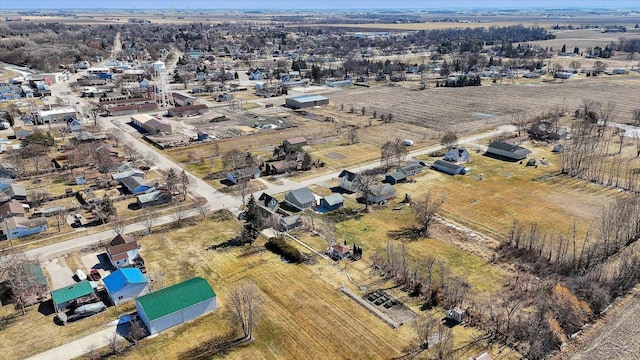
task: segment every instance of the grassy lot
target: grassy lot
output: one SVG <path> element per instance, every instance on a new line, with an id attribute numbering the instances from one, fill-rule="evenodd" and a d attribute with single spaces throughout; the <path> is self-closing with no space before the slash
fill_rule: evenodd
<path id="1" fill-rule="evenodd" d="M 264 302 L 255 333 L 256 340 L 252 344 L 232 350 L 225 358 L 237 359 L 256 358 L 284 358 L 295 359 L 309 356 L 330 358 L 338 354 L 344 358 L 375 358 L 382 354 L 386 356 L 398 356 L 411 343 L 412 335 L 409 327 L 393 330 L 319 277 L 308 266 L 286 264 L 268 251 L 263 254 L 243 255 L 244 249 L 207 251 L 205 247 L 225 240 L 234 234 L 240 224 L 233 220 L 219 222 L 206 221 L 193 227 L 142 238 L 143 252 L 149 273 L 155 280 L 155 284 L 169 285 L 195 275 L 207 278 L 214 288 L 219 298 L 220 309 L 214 313 L 197 320 L 189 325 L 170 330 L 156 338 L 147 340 L 137 349 L 126 356 L 131 359 L 156 357 L 175 358 L 183 351 L 195 346 L 203 340 L 224 333 L 229 327 L 227 312 L 229 308 L 227 300 L 229 289 L 239 282 L 249 280 L 257 284 Z M 168 254 L 183 254 L 178 256 Z"/>
<path id="2" fill-rule="evenodd" d="M 86 319 L 63 326 L 56 325 L 53 320 L 55 315 L 50 314 L 52 306 L 50 302 L 45 302 L 42 314 L 37 305 L 29 308 L 26 315 L 22 316 L 19 310 L 15 310 L 12 305 L 0 307 L 0 344 L 2 344 L 2 351 L 0 355 L 0 359 L 21 359 L 38 354 L 49 349 L 86 336 L 98 330 L 104 325 L 117 318 L 118 314 L 113 307 L 109 307 L 106 311 Z M 132 303 L 118 307 L 119 314 L 131 311 L 135 308 Z"/>
<path id="3" fill-rule="evenodd" d="M 398 186 L 398 194 L 402 197 L 407 192 L 413 196 L 430 191 L 436 194 L 446 194 L 442 215 L 447 218 L 481 233 L 499 240 L 507 235 L 514 220 L 529 223 L 536 222 L 546 231 L 556 233 L 566 233 L 575 221 L 579 233 L 584 234 L 602 207 L 618 197 L 625 195 L 616 191 L 582 181 L 559 176 L 559 157 L 550 152 L 550 147 L 534 146 L 530 144 L 523 145 L 533 151 L 532 158 L 540 159 L 544 158 L 550 161 L 550 166 L 527 167 L 523 164 L 501 161 L 472 152 L 472 161 L 466 165 L 471 169 L 471 174 L 464 176 L 451 176 L 430 170 L 416 183 L 409 183 Z M 433 161 L 437 158 L 424 157 L 428 161 Z M 478 180 L 481 173 L 484 180 Z"/>

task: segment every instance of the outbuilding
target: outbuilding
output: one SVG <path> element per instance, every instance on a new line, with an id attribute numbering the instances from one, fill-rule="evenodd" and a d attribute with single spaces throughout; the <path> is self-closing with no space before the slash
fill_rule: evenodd
<path id="1" fill-rule="evenodd" d="M 121 268 L 113 272 L 103 279 L 104 287 L 109 297 L 114 305 L 117 305 L 144 295 L 149 293 L 149 280 L 139 269 L 134 267 L 135 268 Z"/>
<path id="2" fill-rule="evenodd" d="M 405 182 L 406 180 L 406 176 L 403 172 L 397 171 L 386 175 L 385 180 L 385 182 L 389 184 L 394 185 L 398 183 Z"/>
<path id="3" fill-rule="evenodd" d="M 407 176 L 410 176 L 418 174 L 422 172 L 423 168 L 424 167 L 417 162 L 413 163 L 410 163 L 404 166 L 398 168 L 398 171 L 403 173 Z"/>
<path id="4" fill-rule="evenodd" d="M 285 202 L 290 205 L 302 211 L 311 208 L 315 207 L 316 203 L 315 195 L 313 193 L 308 187 L 304 187 L 289 191 L 285 196 Z"/>
<path id="5" fill-rule="evenodd" d="M 140 297 L 135 300 L 136 307 L 138 315 L 148 330 L 150 334 L 154 334 L 217 310 L 217 298 L 214 291 L 206 280 L 200 277 L 196 277 L 191 279 Z"/>
<path id="6" fill-rule="evenodd" d="M 317 106 L 325 105 L 329 105 L 329 99 L 323 96 L 317 95 L 304 95 L 300 96 L 296 96 L 285 98 L 285 106 L 295 109 L 299 109 Z"/>
<path id="7" fill-rule="evenodd" d="M 84 280 L 69 286 L 55 290 L 51 292 L 51 295 L 55 311 L 58 312 L 66 308 L 73 303 L 74 300 L 84 297 L 94 295 L 94 290 L 89 281 Z"/>
<path id="8" fill-rule="evenodd" d="M 340 208 L 344 205 L 344 201 L 343 197 L 339 194 L 335 193 L 332 194 L 327 196 L 321 199 L 320 204 L 320 206 L 328 211 L 336 210 Z"/>
<path id="9" fill-rule="evenodd" d="M 501 159 L 512 161 L 517 161 L 525 159 L 531 152 L 531 151 L 518 145 L 514 145 L 501 141 L 493 141 L 488 147 L 485 155 Z"/>
<path id="10" fill-rule="evenodd" d="M 467 170 L 465 167 L 455 163 L 443 160 L 437 160 L 432 164 L 432 168 L 450 175 L 462 175 L 466 174 Z"/>

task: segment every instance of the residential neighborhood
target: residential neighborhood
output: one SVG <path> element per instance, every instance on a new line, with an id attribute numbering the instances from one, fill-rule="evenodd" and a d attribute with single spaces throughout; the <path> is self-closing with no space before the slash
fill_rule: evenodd
<path id="1" fill-rule="evenodd" d="M 0 22 L 0 359 L 216 359 L 632 359 L 640 350 L 634 324 L 638 314 L 640 187 L 640 87 L 638 4 L 621 2 L 597 7 L 565 1 L 531 4 L 440 4 L 314 3 L 177 3 L 93 4 L 64 0 L 57 4 L 8 3 Z"/>

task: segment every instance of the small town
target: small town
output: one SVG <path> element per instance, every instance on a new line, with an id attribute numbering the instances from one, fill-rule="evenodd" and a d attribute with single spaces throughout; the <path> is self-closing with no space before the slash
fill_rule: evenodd
<path id="1" fill-rule="evenodd" d="M 640 311 L 640 67 L 640 6 L 628 0 L 594 6 L 573 1 L 443 3 L 362 1 L 290 4 L 241 0 L 236 4 L 195 0 L 189 4 L 137 1 L 98 5 L 69 0 L 58 3 L 5 1 L 0 10 L 0 359 L 470 359 L 638 359 L 640 337 L 634 325 Z"/>

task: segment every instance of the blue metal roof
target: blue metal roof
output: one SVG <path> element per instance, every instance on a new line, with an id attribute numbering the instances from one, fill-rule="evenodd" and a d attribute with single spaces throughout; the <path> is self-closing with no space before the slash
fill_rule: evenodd
<path id="1" fill-rule="evenodd" d="M 287 98 L 290 99 L 300 102 L 309 102 L 322 101 L 327 100 L 327 98 L 323 96 L 317 95 L 303 95 L 299 96 L 295 96 Z"/>
<path id="2" fill-rule="evenodd" d="M 126 284 L 141 283 L 147 283 L 150 281 L 142 273 L 138 268 L 122 268 L 113 272 L 107 276 L 103 280 L 104 286 L 111 292 L 116 292 L 123 288 Z"/>

